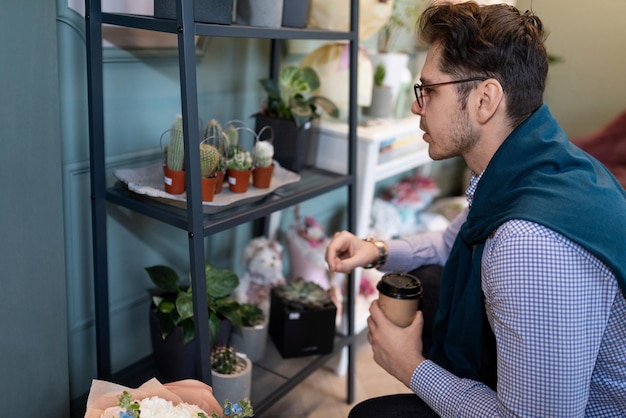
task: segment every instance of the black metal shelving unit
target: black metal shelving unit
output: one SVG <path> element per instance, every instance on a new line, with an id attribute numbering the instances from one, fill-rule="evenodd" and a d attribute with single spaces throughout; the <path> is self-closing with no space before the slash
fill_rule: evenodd
<path id="1" fill-rule="evenodd" d="M 208 323 L 205 276 L 205 237 L 241 224 L 263 219 L 274 212 L 342 187 L 348 187 L 348 229 L 355 230 L 356 174 L 356 71 L 358 48 L 358 0 L 351 0 L 350 30 L 346 32 L 309 29 L 265 28 L 236 25 L 217 25 L 194 22 L 193 0 L 177 0 L 177 19 L 161 19 L 145 16 L 102 12 L 101 0 L 85 0 L 86 14 L 91 189 L 97 367 L 97 378 L 131 382 L 133 378 L 151 371 L 150 359 L 146 359 L 114 375 L 111 369 L 106 220 L 107 202 L 124 207 L 186 231 L 188 235 L 189 258 L 193 295 L 196 338 L 201 347 L 209 347 Z M 301 172 L 301 181 L 282 187 L 259 201 L 235 207 L 213 214 L 203 214 L 201 195 L 199 149 L 189 145 L 199 143 L 197 80 L 194 36 L 269 39 L 272 44 L 270 75 L 275 78 L 279 65 L 278 40 L 299 39 L 341 40 L 349 43 L 350 51 L 348 156 L 347 160 L 348 174 L 344 176 L 312 168 Z M 187 201 L 183 208 L 141 197 L 119 186 L 107 188 L 105 152 L 102 30 L 103 24 L 177 34 L 183 126 L 184 132 Z M 253 367 L 254 382 L 264 389 L 252 398 L 257 416 L 328 360 L 332 355 L 283 360 L 270 346 L 269 355 Z M 335 352 L 348 347 L 347 402 L 352 403 L 354 395 L 354 308 L 354 279 L 350 274 L 347 281 L 347 335 L 337 335 Z M 209 350 L 198 350 L 199 375 L 204 382 L 211 383 Z"/>

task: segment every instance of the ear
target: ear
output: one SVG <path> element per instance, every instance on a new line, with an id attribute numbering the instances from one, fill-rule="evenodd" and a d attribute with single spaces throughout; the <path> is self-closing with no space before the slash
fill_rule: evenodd
<path id="1" fill-rule="evenodd" d="M 477 104 L 476 115 L 478 122 L 483 124 L 489 121 L 499 110 L 504 112 L 504 91 L 499 81 L 493 78 L 490 78 L 481 83 L 481 85 L 476 90 L 477 95 L 475 100 Z"/>

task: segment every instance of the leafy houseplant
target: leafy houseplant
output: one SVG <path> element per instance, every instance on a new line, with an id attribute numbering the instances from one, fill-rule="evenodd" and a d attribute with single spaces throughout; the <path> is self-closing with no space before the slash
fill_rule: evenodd
<path id="1" fill-rule="evenodd" d="M 304 157 L 308 152 L 307 148 L 311 142 L 312 122 L 319 120 L 321 110 L 333 117 L 338 117 L 339 111 L 336 105 L 328 98 L 312 93 L 320 87 L 320 81 L 316 71 L 311 67 L 286 66 L 280 72 L 277 80 L 271 79 L 261 79 L 260 84 L 268 95 L 262 109 L 256 116 L 256 131 L 258 132 L 266 126 L 271 126 L 274 133 L 273 143 L 275 150 L 275 159 L 286 169 L 298 172 L 303 167 Z"/>
<path id="2" fill-rule="evenodd" d="M 182 328 L 183 343 L 187 344 L 195 338 L 195 333 L 193 317 L 192 287 L 181 284 L 178 274 L 171 267 L 160 265 L 145 268 L 150 278 L 156 287 L 152 292 L 152 302 L 159 320 L 159 327 L 161 336 L 164 340 L 177 327 Z M 231 270 L 220 270 L 207 263 L 205 266 L 209 323 L 211 341 L 216 341 L 220 325 L 220 321 L 226 319 L 236 326 L 242 326 L 239 303 L 230 296 L 239 283 L 238 276 Z"/>
<path id="3" fill-rule="evenodd" d="M 242 321 L 242 327 L 235 329 L 231 335 L 231 343 L 236 349 L 239 352 L 245 353 L 252 362 L 257 361 L 263 358 L 265 355 L 268 331 L 268 324 L 266 316 L 262 309 L 258 305 L 243 302 L 240 306 L 240 314 Z"/>

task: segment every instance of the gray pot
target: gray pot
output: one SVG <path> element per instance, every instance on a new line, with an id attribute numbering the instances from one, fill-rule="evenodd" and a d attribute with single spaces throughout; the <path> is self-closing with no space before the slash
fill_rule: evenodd
<path id="1" fill-rule="evenodd" d="M 212 371 L 212 387 L 214 396 L 221 406 L 227 398 L 232 404 L 238 402 L 244 399 L 250 400 L 251 395 L 252 373 L 252 363 L 249 358 L 238 353 L 239 358 L 247 365 L 242 372 L 236 374 L 226 375 Z"/>
<path id="2" fill-rule="evenodd" d="M 364 109 L 364 113 L 368 116 L 379 118 L 391 118 L 393 111 L 393 91 L 391 87 L 387 86 L 374 86 L 372 92 L 372 98 L 370 107 Z"/>
<path id="3" fill-rule="evenodd" d="M 196 21 L 206 23 L 231 24 L 232 8 L 232 0 L 194 0 L 194 17 Z M 154 16 L 157 18 L 176 19 L 176 0 L 154 0 Z"/>
<path id="4" fill-rule="evenodd" d="M 231 337 L 231 343 L 236 349 L 239 352 L 245 353 L 252 362 L 260 361 L 265 355 L 268 331 L 268 322 L 266 319 L 263 324 L 255 327 L 243 327 L 240 329 L 233 330 Z"/>
<path id="5" fill-rule="evenodd" d="M 310 9 L 310 0 L 284 0 L 282 23 L 282 26 L 288 27 L 303 28 L 307 26 Z"/>
<path id="6" fill-rule="evenodd" d="M 254 26 L 269 27 L 281 27 L 283 15 L 283 0 L 237 0 L 236 11 L 236 22 L 239 24 Z"/>

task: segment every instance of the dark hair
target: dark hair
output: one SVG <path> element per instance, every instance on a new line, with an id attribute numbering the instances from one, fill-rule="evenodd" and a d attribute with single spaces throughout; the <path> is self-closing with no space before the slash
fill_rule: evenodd
<path id="1" fill-rule="evenodd" d="M 530 11 L 521 14 L 515 7 L 504 4 L 480 6 L 473 2 L 467 2 L 458 4 L 438 3 L 427 8 L 422 14 L 418 23 L 418 37 L 428 45 L 438 44 L 441 48 L 440 71 L 461 78 L 483 76 L 497 79 L 504 88 L 508 116 L 515 127 L 542 105 L 544 88 L 548 70 L 548 55 L 544 44 L 545 36 L 542 21 Z M 465 83 L 458 86 L 464 104 L 475 83 Z"/>

